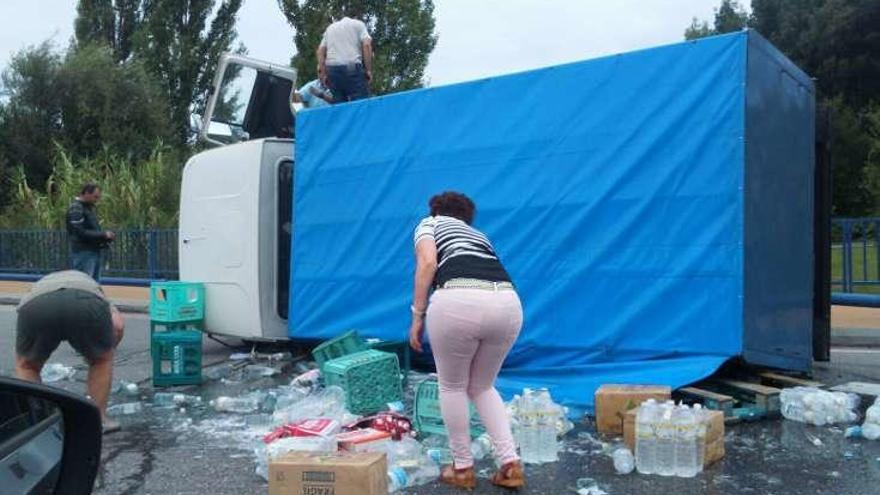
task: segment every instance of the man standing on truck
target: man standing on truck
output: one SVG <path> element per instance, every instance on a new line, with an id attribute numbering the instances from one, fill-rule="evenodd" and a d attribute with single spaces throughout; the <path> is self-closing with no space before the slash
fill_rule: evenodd
<path id="1" fill-rule="evenodd" d="M 86 183 L 82 187 L 80 192 L 68 209 L 66 216 L 66 227 L 70 244 L 72 268 L 87 274 L 100 284 L 100 279 L 102 264 L 101 253 L 115 238 L 115 233 L 101 229 L 94 206 L 101 199 L 102 191 L 96 183 Z"/>
<path id="2" fill-rule="evenodd" d="M 372 79 L 372 40 L 363 21 L 352 17 L 360 17 L 360 13 L 356 7 L 348 7 L 343 11 L 344 17 L 329 25 L 325 31 L 317 52 L 319 67 L 319 77 L 323 80 L 327 80 L 334 96 L 334 102 L 338 103 L 367 98 L 369 94 L 369 84 Z"/>

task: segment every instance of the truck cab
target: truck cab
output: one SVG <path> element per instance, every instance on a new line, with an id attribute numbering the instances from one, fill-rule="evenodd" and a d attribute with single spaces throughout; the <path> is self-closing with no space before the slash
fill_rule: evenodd
<path id="1" fill-rule="evenodd" d="M 294 128 L 295 110 L 291 99 L 296 87 L 296 71 L 291 68 L 260 61 L 234 54 L 223 54 L 200 128 L 200 139 L 214 147 L 190 157 L 184 168 L 180 197 L 179 242 L 179 271 L 181 280 L 203 282 L 206 289 L 205 329 L 207 333 L 257 341 L 288 340 L 288 317 L 294 164 Z M 238 95 L 239 104 L 229 95 Z"/>

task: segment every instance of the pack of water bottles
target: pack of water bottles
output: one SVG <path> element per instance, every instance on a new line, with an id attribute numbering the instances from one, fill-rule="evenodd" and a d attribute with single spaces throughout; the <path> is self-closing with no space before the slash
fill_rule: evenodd
<path id="1" fill-rule="evenodd" d="M 795 387 L 783 389 L 780 394 L 781 412 L 786 419 L 819 426 L 830 424 L 855 422 L 858 417 L 855 410 L 859 405 L 860 400 L 858 395 L 849 393 L 824 391 L 814 387 Z"/>
<path id="2" fill-rule="evenodd" d="M 652 398 L 641 404 L 637 412 L 635 434 L 635 457 L 637 470 L 643 474 L 658 474 L 664 476 L 693 477 L 703 470 L 705 456 L 705 441 L 707 430 L 707 420 L 706 411 L 698 404 L 692 407 L 682 404 L 677 405 L 673 402 L 658 403 Z"/>
<path id="3" fill-rule="evenodd" d="M 508 405 L 508 412 L 511 420 L 515 441 L 519 447 L 521 460 L 525 463 L 536 464 L 556 461 L 558 457 L 559 446 L 558 437 L 570 431 L 573 426 L 566 416 L 566 409 L 553 401 L 549 391 L 545 388 L 534 390 L 526 388 L 521 396 L 516 396 Z"/>

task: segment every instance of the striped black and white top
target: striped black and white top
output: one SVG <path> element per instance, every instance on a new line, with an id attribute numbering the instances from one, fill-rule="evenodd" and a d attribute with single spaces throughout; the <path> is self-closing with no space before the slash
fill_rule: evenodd
<path id="1" fill-rule="evenodd" d="M 438 252 L 438 269 L 434 279 L 435 286 L 441 286 L 447 281 L 457 278 L 467 278 L 498 282 L 504 281 L 511 282 L 510 278 L 500 261 L 488 238 L 481 232 L 457 218 L 439 215 L 423 219 L 415 229 L 414 240 L 416 246 L 421 240 L 430 239 L 434 241 Z"/>

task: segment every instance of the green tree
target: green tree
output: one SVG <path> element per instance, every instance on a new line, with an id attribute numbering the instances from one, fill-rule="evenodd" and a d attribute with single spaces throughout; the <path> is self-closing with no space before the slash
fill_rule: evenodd
<path id="1" fill-rule="evenodd" d="M 143 64 L 149 73 L 157 78 L 170 105 L 170 117 L 178 143 L 186 143 L 191 137 L 190 116 L 203 110 L 208 97 L 217 64 L 222 53 L 234 49 L 242 54 L 245 48 L 239 44 L 236 48 L 237 33 L 235 28 L 236 16 L 244 0 L 149 0 L 79 0 L 76 27 L 77 47 L 97 42 L 111 46 L 118 60 L 133 59 Z M 235 95 L 230 95 L 221 105 L 234 106 Z"/>
<path id="2" fill-rule="evenodd" d="M 424 71 L 437 40 L 435 33 L 434 6 L 431 0 L 278 0 L 280 7 L 295 30 L 295 41 L 297 52 L 292 61 L 301 82 L 317 78 L 317 65 L 316 52 L 326 28 L 345 8 L 354 8 L 363 13 L 358 17 L 366 23 L 372 38 L 374 53 L 372 91 L 378 94 L 383 94 L 421 87 L 424 83 Z"/>
<path id="3" fill-rule="evenodd" d="M 685 31 L 685 38 L 689 40 L 696 39 L 708 36 L 738 31 L 748 26 L 749 16 L 745 9 L 741 6 L 737 0 L 722 0 L 721 5 L 714 10 L 714 21 L 711 27 L 708 21 L 701 21 L 693 17 L 691 24 Z"/>
<path id="4" fill-rule="evenodd" d="M 102 46 L 85 46 L 62 57 L 48 43 L 17 53 L 2 78 L 10 98 L 0 113 L 0 156 L 4 157 L 6 170 L 22 165 L 31 183 L 41 187 L 52 171 L 52 150 L 57 142 L 76 157 L 93 158 L 106 150 L 135 161 L 149 158 L 158 141 L 166 141 L 170 138 L 167 103 L 157 85 L 140 64 L 133 61 L 118 64 L 110 50 Z"/>
<path id="5" fill-rule="evenodd" d="M 105 44 L 111 48 L 119 61 L 126 61 L 132 53 L 134 34 L 142 19 L 141 0 L 79 0 L 77 7 L 77 17 L 74 24 L 75 38 L 78 45 Z"/>
<path id="6" fill-rule="evenodd" d="M 748 25 L 766 37 L 804 71 L 816 79 L 819 104 L 826 105 L 831 109 L 831 122 L 833 181 L 833 214 L 845 216 L 857 216 L 876 212 L 880 203 L 880 192 L 876 186 L 877 173 L 871 154 L 871 109 L 880 103 L 880 2 L 873 0 L 752 0 Z M 728 26 L 736 26 L 742 18 L 736 7 L 727 10 L 724 0 L 715 15 L 715 27 L 709 30 L 697 29 L 709 25 L 694 19 L 686 31 L 687 40 L 721 32 L 720 27 L 729 20 Z"/>

